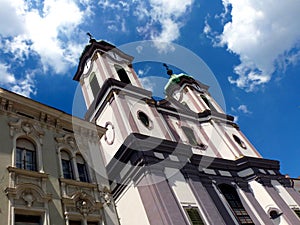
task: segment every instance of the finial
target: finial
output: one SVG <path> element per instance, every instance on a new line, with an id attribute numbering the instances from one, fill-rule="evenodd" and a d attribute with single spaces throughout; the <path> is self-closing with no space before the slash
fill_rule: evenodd
<path id="1" fill-rule="evenodd" d="M 90 39 L 89 40 L 90 44 L 91 43 L 96 41 L 93 36 L 90 32 L 85 33 L 88 35 Z"/>
<path id="2" fill-rule="evenodd" d="M 170 68 L 169 70 L 169 66 L 167 64 L 163 63 L 163 65 L 166 69 L 167 71 L 167 73 L 170 77 L 173 73 L 173 72 Z"/>

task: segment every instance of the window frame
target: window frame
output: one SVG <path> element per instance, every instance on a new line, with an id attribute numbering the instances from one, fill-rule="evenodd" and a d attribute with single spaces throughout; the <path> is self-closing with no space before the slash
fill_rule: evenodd
<path id="1" fill-rule="evenodd" d="M 100 85 L 96 74 L 95 72 L 92 72 L 89 79 L 89 84 L 94 98 L 96 98 L 97 95 L 100 89 Z"/>
<path id="2" fill-rule="evenodd" d="M 183 206 L 184 211 L 191 225 L 205 225 L 204 219 L 201 217 L 199 208 L 196 206 Z M 199 217 L 195 219 L 193 214 L 193 218 L 192 215 L 188 212 L 192 210 L 196 210 L 194 211 L 198 214 L 195 216 Z"/>
<path id="3" fill-rule="evenodd" d="M 88 168 L 86 162 L 86 161 L 82 155 L 77 153 L 76 156 L 76 164 L 78 173 L 78 177 L 79 181 L 84 182 L 88 182 L 89 184 L 90 180 L 88 170 Z M 79 159 L 78 161 L 77 157 L 81 157 L 81 158 L 83 162 L 84 163 L 79 162 Z M 83 169 L 83 173 L 82 175 L 79 168 L 81 167 Z M 80 167 L 79 166 L 80 164 Z"/>
<path id="4" fill-rule="evenodd" d="M 182 125 L 181 128 L 182 129 L 184 134 L 188 140 L 188 142 L 190 145 L 195 146 L 201 149 L 202 150 L 206 150 L 208 146 L 201 142 L 199 143 L 198 139 L 197 138 L 193 129 L 187 126 Z"/>
<path id="5" fill-rule="evenodd" d="M 37 151 L 37 147 L 35 143 L 35 142 L 21 136 L 16 139 L 15 158 L 15 167 L 17 168 L 26 170 L 31 171 L 38 171 L 38 166 Z M 32 145 L 32 149 L 28 148 L 29 144 L 27 147 L 20 146 L 20 145 L 18 142 L 22 140 L 24 140 Z M 28 157 L 28 153 L 32 154 L 30 158 L 26 158 Z M 19 157 L 20 155 L 20 159 L 18 159 Z"/>
<path id="6" fill-rule="evenodd" d="M 218 187 L 220 191 L 225 199 L 231 211 L 238 222 L 238 223 L 242 225 L 246 224 L 251 225 L 255 225 L 251 217 L 250 216 L 242 203 L 240 198 L 235 188 L 232 186 L 228 184 L 219 184 Z"/>
<path id="7" fill-rule="evenodd" d="M 75 178 L 74 173 L 74 169 L 72 163 L 72 157 L 71 155 L 67 150 L 63 149 L 61 151 L 60 149 L 61 163 L 60 161 L 61 165 L 61 170 L 63 178 L 67 179 L 71 179 L 74 180 Z M 64 160 L 62 152 L 63 154 L 63 151 L 66 155 L 67 153 L 68 159 L 65 159 Z M 65 176 L 68 174 L 70 176 Z M 65 170 L 65 168 L 68 170 L 68 171 Z M 63 166 L 67 166 L 67 168 L 65 167 Z M 64 172 L 66 171 L 66 173 Z"/>
<path id="8" fill-rule="evenodd" d="M 122 66 L 118 64 L 114 64 L 114 67 L 117 73 L 118 77 L 120 80 L 122 82 L 126 84 L 131 84 L 131 81 L 126 71 Z"/>

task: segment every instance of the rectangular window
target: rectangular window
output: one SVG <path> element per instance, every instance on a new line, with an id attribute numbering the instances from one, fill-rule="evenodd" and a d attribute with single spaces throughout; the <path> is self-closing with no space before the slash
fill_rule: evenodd
<path id="1" fill-rule="evenodd" d="M 293 210 L 297 215 L 300 219 L 300 209 L 293 209 Z"/>
<path id="2" fill-rule="evenodd" d="M 98 225 L 100 223 L 96 222 L 87 222 L 87 225 Z"/>
<path id="3" fill-rule="evenodd" d="M 41 216 L 25 215 L 19 214 L 15 214 L 15 225 L 41 225 L 42 223 L 42 221 Z"/>
<path id="4" fill-rule="evenodd" d="M 71 220 L 73 221 L 69 221 L 69 225 L 81 225 L 81 221 L 75 221 Z"/>
<path id="5" fill-rule="evenodd" d="M 36 158 L 35 156 L 35 152 L 27 150 L 25 154 L 25 169 L 34 171 L 36 170 L 35 166 L 36 164 L 35 160 Z"/>
<path id="6" fill-rule="evenodd" d="M 16 167 L 19 168 L 23 169 L 23 163 L 22 160 L 23 162 L 22 157 L 22 149 L 17 148 L 16 151 Z"/>
<path id="7" fill-rule="evenodd" d="M 16 151 L 16 167 L 19 168 L 34 171 L 36 171 L 36 156 L 35 151 L 33 151 L 26 149 L 21 148 L 17 148 Z"/>
<path id="8" fill-rule="evenodd" d="M 64 178 L 69 179 L 73 179 L 72 167 L 71 164 L 70 160 L 68 160 L 62 159 L 63 174 Z"/>
<path id="9" fill-rule="evenodd" d="M 204 223 L 201 217 L 197 207 L 184 207 L 184 209 L 186 212 L 188 216 L 189 220 L 191 224 L 192 225 L 204 225 Z"/>
<path id="10" fill-rule="evenodd" d="M 77 163 L 77 165 L 79 176 L 80 181 L 84 182 L 88 182 L 88 176 L 85 164 Z"/>
<path id="11" fill-rule="evenodd" d="M 95 99 L 98 92 L 100 89 L 100 87 L 95 73 L 91 74 L 92 77 L 90 83 L 91 89 L 94 97 Z"/>

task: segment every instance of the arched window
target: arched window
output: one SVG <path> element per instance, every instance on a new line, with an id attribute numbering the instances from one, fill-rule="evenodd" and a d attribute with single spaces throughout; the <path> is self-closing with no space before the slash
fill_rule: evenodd
<path id="1" fill-rule="evenodd" d="M 63 173 L 63 177 L 67 179 L 74 179 L 73 170 L 70 156 L 68 152 L 63 150 L 61 152 L 61 161 Z"/>
<path id="2" fill-rule="evenodd" d="M 16 167 L 18 168 L 35 171 L 37 170 L 36 155 L 36 148 L 34 144 L 30 141 L 27 139 L 23 138 L 19 138 L 16 142 Z"/>
<path id="3" fill-rule="evenodd" d="M 245 144 L 239 137 L 234 134 L 232 135 L 234 139 L 236 142 L 237 144 L 238 142 L 239 146 L 245 149 L 247 148 Z"/>
<path id="4" fill-rule="evenodd" d="M 183 130 L 186 137 L 188 138 L 189 144 L 194 145 L 192 146 L 197 146 L 198 144 L 198 143 L 195 136 L 194 131 L 190 128 L 185 126 L 181 126 L 182 130 Z"/>
<path id="5" fill-rule="evenodd" d="M 89 182 L 89 180 L 86 164 L 82 156 L 78 154 L 76 156 L 77 169 L 78 169 L 79 180 L 83 182 Z"/>
<path id="6" fill-rule="evenodd" d="M 114 66 L 116 70 L 120 80 L 121 81 L 126 84 L 130 84 L 131 83 L 129 78 L 125 70 L 120 65 L 116 65 L 116 63 Z"/>
<path id="7" fill-rule="evenodd" d="M 204 94 L 200 94 L 200 96 L 207 106 L 209 108 L 211 109 L 209 110 L 216 111 L 216 109 L 214 107 Z"/>
<path id="8" fill-rule="evenodd" d="M 226 184 L 220 184 L 219 187 L 221 191 L 228 203 L 237 219 L 239 223 L 243 225 L 243 224 L 254 225 L 253 221 L 252 220 L 245 209 L 234 187 L 231 186 Z"/>
<path id="9" fill-rule="evenodd" d="M 185 126 L 181 126 L 182 130 L 183 130 L 185 135 L 188 138 L 189 144 L 193 145 L 191 146 L 196 146 L 203 150 L 206 150 L 208 146 L 202 143 L 198 143 L 198 142 L 195 135 L 193 130 L 190 128 Z"/>
<path id="10" fill-rule="evenodd" d="M 90 76 L 89 80 L 90 82 L 90 86 L 94 97 L 96 97 L 97 94 L 100 89 L 100 88 L 95 72 L 93 72 Z"/>

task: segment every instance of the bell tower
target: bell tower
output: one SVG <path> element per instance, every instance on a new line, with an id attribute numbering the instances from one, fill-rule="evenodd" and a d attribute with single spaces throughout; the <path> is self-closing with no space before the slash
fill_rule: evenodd
<path id="1" fill-rule="evenodd" d="M 85 48 L 81 56 L 77 71 L 73 79 L 80 82 L 82 91 L 88 111 L 85 116 L 85 119 L 107 129 L 105 136 L 101 141 L 101 146 L 104 153 L 105 164 L 109 162 L 128 136 L 133 133 L 140 133 L 146 135 L 169 139 L 171 138 L 170 133 L 167 129 L 162 119 L 155 108 L 155 102 L 152 98 L 152 93 L 144 89 L 132 67 L 133 57 L 123 52 L 111 44 L 104 41 L 97 41 L 91 37 L 89 44 Z"/>

